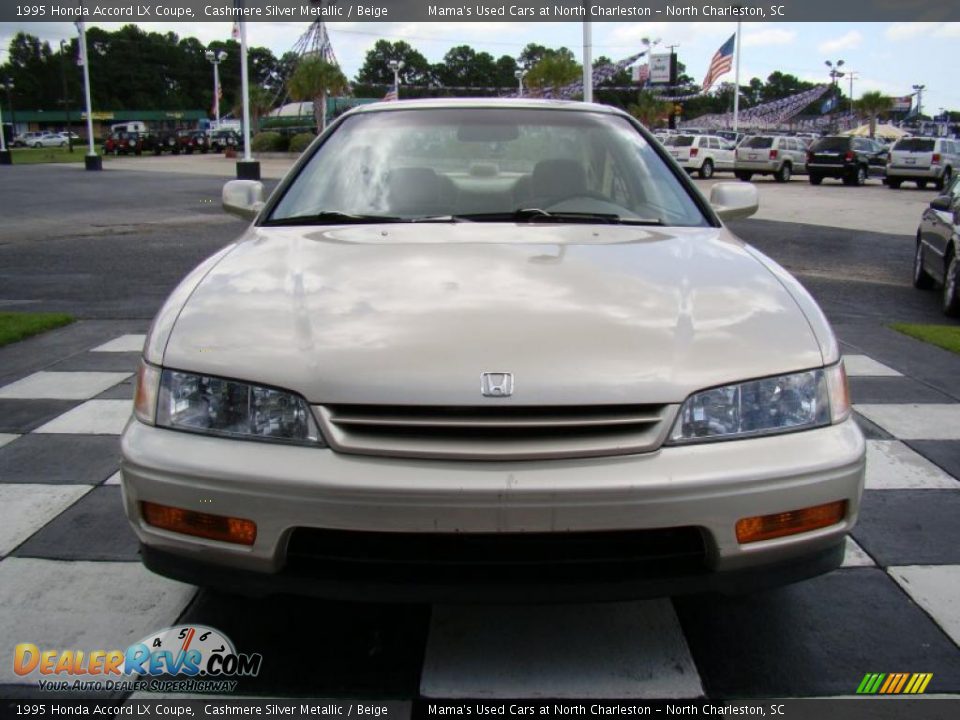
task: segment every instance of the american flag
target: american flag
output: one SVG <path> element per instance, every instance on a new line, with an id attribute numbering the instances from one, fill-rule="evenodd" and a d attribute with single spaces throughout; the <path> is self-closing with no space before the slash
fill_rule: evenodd
<path id="1" fill-rule="evenodd" d="M 396 88 L 391 87 L 382 99 L 383 102 L 398 101 L 398 94 Z"/>
<path id="2" fill-rule="evenodd" d="M 649 79 L 649 63 L 645 63 L 641 65 L 635 65 L 632 70 L 632 78 L 634 83 L 645 85 Z"/>
<path id="3" fill-rule="evenodd" d="M 720 47 L 713 57 L 706 76 L 703 82 L 703 91 L 706 93 L 716 80 L 720 76 L 730 71 L 732 67 L 733 54 L 736 34 L 734 34 Z"/>

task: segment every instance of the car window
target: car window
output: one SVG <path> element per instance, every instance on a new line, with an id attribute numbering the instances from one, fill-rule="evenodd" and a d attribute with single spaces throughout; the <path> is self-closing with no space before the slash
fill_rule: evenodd
<path id="1" fill-rule="evenodd" d="M 810 149 L 815 152 L 830 151 L 846 151 L 850 146 L 850 139 L 842 137 L 827 137 L 814 142 Z"/>
<path id="2" fill-rule="evenodd" d="M 679 135 L 674 136 L 668 136 L 664 143 L 665 146 L 680 147 L 688 147 L 692 146 L 695 138 L 693 136 Z"/>
<path id="3" fill-rule="evenodd" d="M 771 137 L 755 136 L 747 139 L 741 146 L 752 149 L 768 149 L 772 147 L 774 139 Z"/>
<path id="4" fill-rule="evenodd" d="M 707 223 L 690 193 L 627 118 L 605 113 L 531 109 L 446 108 L 433 110 L 402 110 L 360 113 L 345 119 L 302 168 L 272 212 L 268 222 L 325 212 L 393 216 L 409 218 L 453 214 L 511 214 L 522 208 L 539 208 L 556 212 L 603 213 L 662 221 L 669 225 L 699 226 Z"/>
<path id="5" fill-rule="evenodd" d="M 933 152 L 936 141 L 932 139 L 914 138 L 905 138 L 900 140 L 894 145 L 893 150 L 905 152 Z"/>

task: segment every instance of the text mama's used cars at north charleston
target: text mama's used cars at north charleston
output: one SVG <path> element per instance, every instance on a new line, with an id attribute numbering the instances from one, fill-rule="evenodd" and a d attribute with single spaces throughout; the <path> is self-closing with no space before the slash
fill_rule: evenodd
<path id="1" fill-rule="evenodd" d="M 223 190 L 224 208 L 254 221 L 239 239 L 198 266 L 168 298 L 148 334 L 137 380 L 135 414 L 122 435 L 124 503 L 148 567 L 169 577 L 244 593 L 292 592 L 373 600 L 469 599 L 578 600 L 753 589 L 808 578 L 840 566 L 846 534 L 856 521 L 864 477 L 865 441 L 853 418 L 839 346 L 821 310 L 791 275 L 726 229 L 721 221 L 757 211 L 757 188 L 738 181 L 714 185 L 709 203 L 650 134 L 624 112 L 592 104 L 527 100 L 453 100 L 375 103 L 346 113 L 314 142 L 267 201 L 257 181 L 230 181 Z"/>

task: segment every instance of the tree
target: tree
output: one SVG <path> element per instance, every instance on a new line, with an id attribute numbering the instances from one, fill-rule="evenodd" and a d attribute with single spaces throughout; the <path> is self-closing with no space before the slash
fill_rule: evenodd
<path id="1" fill-rule="evenodd" d="M 660 124 L 669 114 L 673 104 L 662 100 L 656 95 L 647 91 L 638 92 L 637 103 L 632 104 L 627 108 L 628 112 L 645 126 L 649 128 L 653 128 Z"/>
<path id="2" fill-rule="evenodd" d="M 391 60 L 404 62 L 404 66 L 398 74 L 403 84 L 426 85 L 433 79 L 431 66 L 424 56 L 404 41 L 391 42 L 386 40 L 378 40 L 366 55 L 365 60 L 356 77 L 357 83 L 376 85 L 393 85 L 394 75 L 389 65 Z"/>
<path id="3" fill-rule="evenodd" d="M 317 125 L 317 132 L 322 133 L 326 126 L 326 112 L 327 96 L 330 92 L 335 94 L 344 92 L 348 87 L 348 82 L 339 67 L 318 57 L 307 57 L 302 59 L 289 82 L 289 91 L 292 98 L 297 101 L 312 101 Z"/>
<path id="4" fill-rule="evenodd" d="M 442 63 L 437 66 L 438 79 L 443 86 L 454 87 L 462 86 L 473 87 L 495 87 L 497 82 L 497 65 L 490 53 L 482 52 L 478 53 L 468 45 L 461 45 L 450 49 L 445 55 Z"/>
<path id="5" fill-rule="evenodd" d="M 557 52 L 543 57 L 527 74 L 526 82 L 532 88 L 540 89 L 551 88 L 555 91 L 577 80 L 582 75 L 582 68 L 572 57 L 572 53 L 568 55 Z"/>
<path id="6" fill-rule="evenodd" d="M 496 62 L 496 69 L 497 73 L 495 86 L 499 88 L 511 88 L 517 84 L 515 73 L 518 68 L 517 62 L 513 57 L 506 55 L 502 55 Z"/>
<path id="7" fill-rule="evenodd" d="M 893 102 L 892 98 L 885 96 L 878 91 L 870 91 L 862 94 L 861 98 L 855 102 L 855 107 L 859 113 L 869 119 L 869 127 L 870 137 L 873 138 L 876 131 L 877 118 L 879 114 L 890 111 L 893 106 Z"/>
<path id="8" fill-rule="evenodd" d="M 272 109 L 274 98 L 274 94 L 270 89 L 257 85 L 249 85 L 249 95 L 248 93 L 251 128 L 252 133 L 259 131 L 259 120 Z M 232 112 L 237 118 L 242 117 L 242 99 L 238 99 L 237 103 L 233 108 Z"/>

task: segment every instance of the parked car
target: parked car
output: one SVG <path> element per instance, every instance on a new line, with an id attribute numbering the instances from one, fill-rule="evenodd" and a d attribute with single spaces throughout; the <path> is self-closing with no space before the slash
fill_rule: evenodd
<path id="1" fill-rule="evenodd" d="M 150 138 L 147 134 L 134 132 L 118 131 L 110 134 L 105 140 L 103 146 L 103 154 L 122 155 L 134 154 L 138 156 L 143 154 L 144 150 L 150 151 L 152 147 Z"/>
<path id="2" fill-rule="evenodd" d="M 242 139 L 240 135 L 231 129 L 214 131 L 209 137 L 209 147 L 212 152 L 222 152 L 228 148 L 232 148 L 236 149 L 242 146 Z"/>
<path id="3" fill-rule="evenodd" d="M 942 290 L 942 305 L 945 315 L 960 318 L 960 239 L 960 175 L 954 175 L 944 193 L 934 198 L 924 212 L 917 232 L 913 279 L 914 287 L 921 289 L 931 289 L 939 285 Z"/>
<path id="4" fill-rule="evenodd" d="M 209 142 L 206 133 L 200 130 L 184 130 L 177 133 L 180 151 L 189 154 L 196 152 L 205 153 L 209 152 Z"/>
<path id="5" fill-rule="evenodd" d="M 866 138 L 843 136 L 827 136 L 814 141 L 807 150 L 806 163 L 810 185 L 819 185 L 825 177 L 841 179 L 845 185 L 857 186 L 865 184 L 870 176 L 883 176 L 886 166 L 886 153 L 880 145 L 874 141 Z"/>
<path id="6" fill-rule="evenodd" d="M 755 175 L 773 175 L 777 182 L 788 182 L 793 174 L 801 174 L 806 172 L 806 146 L 801 140 L 791 137 L 767 135 L 757 135 L 745 139 L 736 150 L 735 176 L 739 179 L 747 182 Z"/>
<path id="7" fill-rule="evenodd" d="M 26 140 L 26 145 L 33 148 L 56 147 L 65 147 L 68 143 L 67 138 L 63 137 L 58 134 L 46 132 L 36 136 L 36 135 Z"/>
<path id="8" fill-rule="evenodd" d="M 172 154 L 180 154 L 180 146 L 178 137 L 176 131 L 161 131 L 153 134 L 152 150 L 155 155 L 159 155 L 166 151 Z"/>
<path id="9" fill-rule="evenodd" d="M 720 137 L 708 135 L 677 135 L 666 138 L 663 143 L 672 157 L 688 172 L 696 171 L 701 178 L 711 178 L 716 170 L 733 170 L 735 159 L 733 146 Z"/>
<path id="10" fill-rule="evenodd" d="M 350 110 L 333 123 L 323 144 L 314 143 L 266 202 L 259 181 L 233 180 L 222 189 L 225 209 L 254 221 L 240 238 L 198 266 L 169 297 L 151 327 L 138 372 L 134 417 L 121 438 L 123 501 L 147 568 L 191 583 L 253 593 L 293 592 L 369 600 L 551 601 L 623 598 L 711 590 L 739 592 L 814 576 L 841 565 L 847 535 L 856 520 L 864 477 L 865 441 L 852 415 L 838 342 L 812 297 L 782 268 L 735 237 L 722 222 L 757 210 L 757 187 L 735 182 L 715 184 L 708 201 L 634 117 L 606 105 L 527 100 L 463 99 L 377 103 Z"/>
<path id="11" fill-rule="evenodd" d="M 73 144 L 77 144 L 81 142 L 81 139 L 79 135 L 71 131 L 61 131 L 56 134 L 68 141 L 68 143 L 72 141 Z"/>
<path id="12" fill-rule="evenodd" d="M 16 135 L 11 143 L 15 147 L 34 147 L 34 142 L 32 141 L 38 140 L 46 134 L 43 132 L 30 131 Z"/>
<path id="13" fill-rule="evenodd" d="M 736 131 L 718 130 L 714 134 L 726 140 L 734 145 L 735 147 L 739 145 L 747 135 L 746 133 Z"/>
<path id="14" fill-rule="evenodd" d="M 908 137 L 899 140 L 890 148 L 884 182 L 892 189 L 898 189 L 905 180 L 915 182 L 918 188 L 925 188 L 929 181 L 933 183 L 937 190 L 943 190 L 950 182 L 955 170 L 960 168 L 960 141 L 943 138 Z"/>

